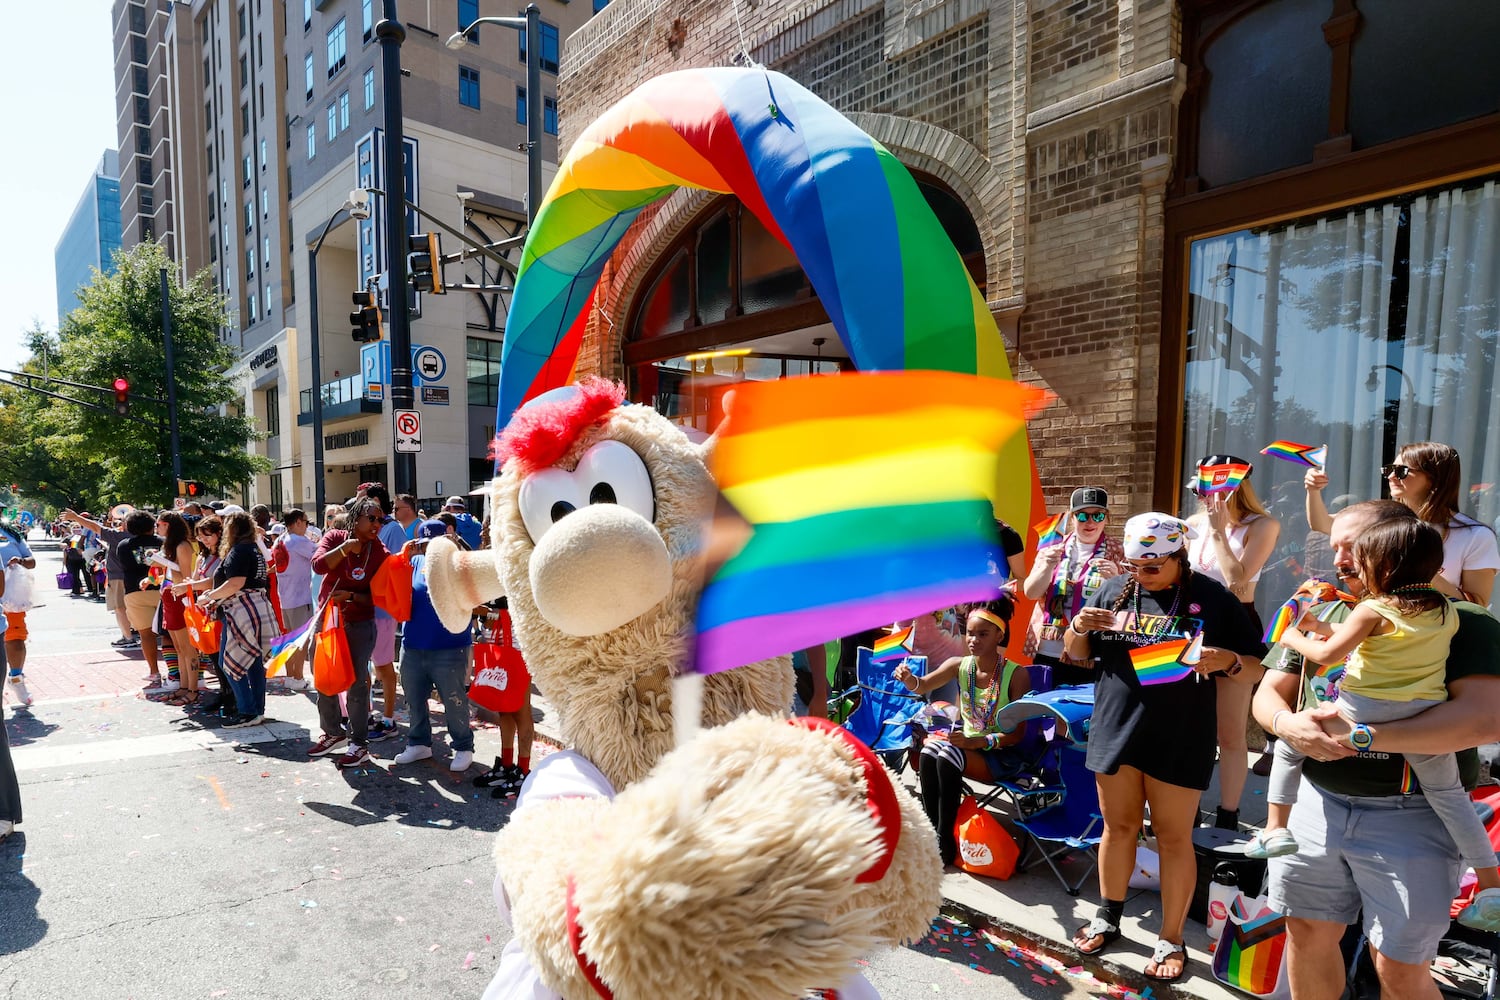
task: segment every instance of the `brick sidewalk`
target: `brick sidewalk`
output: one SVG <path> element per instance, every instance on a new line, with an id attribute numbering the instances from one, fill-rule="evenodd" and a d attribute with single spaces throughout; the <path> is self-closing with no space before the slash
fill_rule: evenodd
<path id="1" fill-rule="evenodd" d="M 107 647 L 101 650 L 89 650 L 63 654 L 38 655 L 34 653 L 28 655 L 25 670 L 28 689 L 37 703 L 64 698 L 104 695 L 134 695 L 142 689 L 147 669 L 143 656 L 138 649 L 127 653 Z"/>

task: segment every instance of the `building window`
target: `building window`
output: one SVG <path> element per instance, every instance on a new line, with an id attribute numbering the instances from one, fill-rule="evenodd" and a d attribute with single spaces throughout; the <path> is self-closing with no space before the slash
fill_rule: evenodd
<path id="1" fill-rule="evenodd" d="M 266 266 L 269 267 L 271 259 L 270 239 L 269 235 L 263 237 L 262 248 L 262 259 Z"/>
<path id="2" fill-rule="evenodd" d="M 242 54 L 239 58 L 240 84 L 242 88 L 248 86 L 249 82 L 248 58 L 247 55 Z"/>
<path id="3" fill-rule="evenodd" d="M 373 68 L 366 70 L 363 79 L 364 109 L 368 111 L 374 106 L 375 100 L 375 73 Z"/>
<path id="4" fill-rule="evenodd" d="M 252 245 L 246 248 L 246 278 L 254 277 L 256 262 L 256 248 Z"/>
<path id="5" fill-rule="evenodd" d="M 136 63 L 144 65 L 147 61 L 147 46 L 144 38 L 136 37 L 132 37 L 131 42 L 132 61 Z"/>
<path id="6" fill-rule="evenodd" d="M 272 304 L 272 287 L 268 284 L 263 288 L 264 306 L 265 315 L 269 318 L 271 314 Z"/>
<path id="7" fill-rule="evenodd" d="M 142 4 L 131 3 L 129 6 L 129 19 L 130 31 L 144 34 L 146 25 L 145 8 Z"/>
<path id="8" fill-rule="evenodd" d="M 139 124 L 149 124 L 150 120 L 150 105 L 148 99 L 137 95 L 134 102 L 135 110 L 135 121 Z"/>
<path id="9" fill-rule="evenodd" d="M 330 143 L 338 136 L 338 126 L 337 107 L 336 103 L 330 103 L 327 107 L 327 139 Z"/>
<path id="10" fill-rule="evenodd" d="M 478 0 L 457 0 L 457 27 L 461 31 L 467 28 L 479 17 Z M 477 28 L 467 34 L 468 42 L 478 45 L 480 32 Z"/>
<path id="11" fill-rule="evenodd" d="M 610 0 L 593 0 L 593 13 L 597 14 L 607 6 Z"/>
<path id="12" fill-rule="evenodd" d="M 344 18 L 340 18 L 326 34 L 327 68 L 327 75 L 330 79 L 343 69 L 346 63 L 346 27 Z"/>
<path id="13" fill-rule="evenodd" d="M 262 189 L 260 193 L 262 219 L 268 219 L 269 209 L 269 189 Z"/>
<path id="14" fill-rule="evenodd" d="M 243 211 L 245 227 L 245 231 L 248 235 L 253 229 L 254 217 L 254 207 L 253 202 L 246 202 L 243 206 Z"/>
<path id="15" fill-rule="evenodd" d="M 137 152 L 147 154 L 151 153 L 151 135 L 149 127 L 138 126 L 135 131 L 137 143 Z"/>
<path id="16" fill-rule="evenodd" d="M 251 295 L 247 301 L 248 325 L 254 325 L 258 320 L 258 302 L 255 296 Z"/>
<path id="17" fill-rule="evenodd" d="M 339 95 L 338 100 L 339 126 L 341 131 L 349 129 L 349 109 L 350 103 L 349 96 L 349 92 L 346 90 Z"/>
<path id="18" fill-rule="evenodd" d="M 256 41 L 257 67 L 263 67 L 263 35 L 257 33 Z"/>
<path id="19" fill-rule="evenodd" d="M 154 193 L 150 188 L 141 190 L 139 197 L 139 205 L 142 213 L 151 213 L 154 209 Z"/>
<path id="20" fill-rule="evenodd" d="M 502 343 L 498 341 L 471 337 L 467 340 L 466 361 L 467 396 L 469 405 L 492 407 L 498 405 L 498 391 Z"/>
<path id="21" fill-rule="evenodd" d="M 251 115 L 248 103 L 240 105 L 240 109 L 242 124 L 242 136 L 248 136 L 250 132 Z"/>
<path id="22" fill-rule="evenodd" d="M 543 122 L 545 133 L 553 135 L 558 135 L 558 107 L 556 99 L 551 97 L 544 97 L 543 101 L 544 115 Z M 516 113 L 516 120 L 518 124 L 526 125 L 527 121 L 527 92 L 525 88 L 518 87 L 516 93 L 517 108 Z"/>
<path id="23" fill-rule="evenodd" d="M 140 65 L 133 68 L 133 89 L 136 94 L 144 95 L 148 95 L 150 91 L 149 78 L 146 69 Z"/>
<path id="24" fill-rule="evenodd" d="M 527 92 L 524 87 L 516 87 L 516 122 L 521 125 L 525 125 L 527 121 L 527 102 L 526 98 Z"/>
<path id="25" fill-rule="evenodd" d="M 305 99 L 310 102 L 313 98 L 314 90 L 315 69 L 314 62 L 314 55 L 310 52 L 306 54 L 304 66 L 305 70 Z"/>
<path id="26" fill-rule="evenodd" d="M 247 153 L 242 157 L 242 188 L 247 189 L 250 187 L 253 175 L 253 162 L 251 154 Z"/>
<path id="27" fill-rule="evenodd" d="M 362 0 L 362 35 L 363 41 L 368 42 L 371 40 L 373 32 L 373 0 Z"/>
<path id="28" fill-rule="evenodd" d="M 216 217 L 216 199 L 210 197 L 207 201 L 207 219 L 212 222 Z M 213 241 L 210 240 L 211 246 Z"/>
<path id="29" fill-rule="evenodd" d="M 559 68 L 560 37 L 558 27 L 544 21 L 540 22 L 541 50 L 540 68 L 544 71 L 556 74 Z M 519 32 L 519 51 L 521 62 L 525 63 L 527 58 L 526 45 L 526 32 Z"/>
<path id="30" fill-rule="evenodd" d="M 303 17 L 304 31 L 310 30 L 312 21 L 313 5 L 313 0 L 303 0 Z"/>
<path id="31" fill-rule="evenodd" d="M 239 33 L 239 37 L 242 38 L 247 34 L 247 11 L 245 5 L 240 5 L 237 10 L 237 14 Z"/>
<path id="32" fill-rule="evenodd" d="M 312 160 L 315 156 L 316 146 L 316 126 L 310 123 L 306 129 L 307 155 L 308 160 Z"/>
<path id="33" fill-rule="evenodd" d="M 151 160 L 144 157 L 137 157 L 137 178 L 139 183 L 149 185 L 153 182 L 153 172 Z"/>
<path id="34" fill-rule="evenodd" d="M 260 168 L 263 172 L 267 166 L 268 158 L 268 142 L 266 138 L 262 137 L 259 142 L 259 160 Z"/>
<path id="35" fill-rule="evenodd" d="M 468 67 L 459 66 L 459 99 L 461 105 L 478 109 L 480 105 L 480 92 L 479 71 Z"/>
<path id="36" fill-rule="evenodd" d="M 264 391 L 264 408 L 265 412 L 264 429 L 269 437 L 279 436 L 280 430 L 279 394 L 277 387 L 271 387 Z M 279 490 L 274 482 L 281 477 L 273 476 L 273 484 L 272 497 L 273 501 L 279 500 Z"/>

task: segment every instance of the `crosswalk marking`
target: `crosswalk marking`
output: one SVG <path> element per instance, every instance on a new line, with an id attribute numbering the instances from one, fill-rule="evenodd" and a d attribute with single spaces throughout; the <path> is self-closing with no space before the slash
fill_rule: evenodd
<path id="1" fill-rule="evenodd" d="M 57 767 L 74 767 L 187 752 L 209 748 L 256 744 L 308 738 L 308 727 L 298 723 L 274 721 L 261 726 L 245 729 L 205 729 L 73 744 L 58 745 L 41 742 L 11 748 L 11 754 L 18 773 Z"/>

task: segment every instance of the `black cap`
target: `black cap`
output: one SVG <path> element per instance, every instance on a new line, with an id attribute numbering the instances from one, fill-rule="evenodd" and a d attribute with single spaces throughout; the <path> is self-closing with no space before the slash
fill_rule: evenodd
<path id="1" fill-rule="evenodd" d="M 1243 465 L 1248 467 L 1250 471 L 1246 473 L 1247 478 L 1253 471 L 1254 466 L 1250 461 L 1236 456 L 1225 454 L 1214 454 L 1203 458 L 1196 464 L 1200 468 L 1209 466 L 1226 465 Z"/>
<path id="2" fill-rule="evenodd" d="M 1074 490 L 1071 496 L 1069 509 L 1071 513 L 1083 508 L 1092 507 L 1107 508 L 1109 500 L 1108 492 L 1099 486 L 1086 486 Z"/>

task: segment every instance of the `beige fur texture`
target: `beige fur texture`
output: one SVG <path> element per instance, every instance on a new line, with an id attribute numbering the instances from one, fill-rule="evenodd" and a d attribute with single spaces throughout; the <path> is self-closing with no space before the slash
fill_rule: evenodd
<path id="1" fill-rule="evenodd" d="M 672 996 L 793 999 L 814 986 L 836 986 L 853 970 L 855 958 L 875 946 L 912 940 L 924 933 L 940 902 L 941 869 L 934 833 L 912 796 L 898 791 L 903 831 L 887 876 L 864 886 L 853 881 L 872 859 L 877 826 L 867 810 L 863 776 L 842 741 L 786 724 L 793 676 L 786 656 L 711 675 L 704 684 L 703 733 L 674 751 L 670 677 L 683 660 L 702 574 L 701 530 L 716 493 L 700 447 L 650 408 L 624 405 L 582 436 L 555 466 L 571 472 L 588 448 L 607 437 L 630 445 L 649 470 L 656 504 L 654 524 L 670 561 L 664 596 L 623 624 L 585 635 L 617 616 L 608 612 L 564 628 L 540 611 L 532 581 L 547 580 L 543 607 L 553 607 L 573 589 L 610 603 L 600 581 L 629 588 L 632 578 L 608 534 L 583 521 L 566 546 L 550 541 L 577 513 L 561 518 L 534 546 L 518 507 L 521 478 L 510 462 L 492 487 L 491 534 L 498 574 L 480 573 L 437 542 L 428 551 L 433 600 L 444 620 L 468 615 L 470 599 L 483 590 L 504 591 L 534 681 L 557 710 L 563 734 L 621 792 L 614 802 L 574 799 L 539 802 L 519 811 L 497 837 L 494 856 L 509 898 L 516 937 L 547 985 L 571 1000 L 594 997 L 567 944 L 564 911 L 567 879 L 573 877 L 587 952 L 619 1000 Z M 577 565 L 567 567 L 570 583 L 553 593 L 549 562 L 555 551 L 573 551 L 585 528 L 598 555 L 599 580 L 581 580 Z M 640 552 L 638 537 L 620 548 Z"/>

